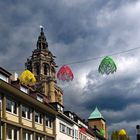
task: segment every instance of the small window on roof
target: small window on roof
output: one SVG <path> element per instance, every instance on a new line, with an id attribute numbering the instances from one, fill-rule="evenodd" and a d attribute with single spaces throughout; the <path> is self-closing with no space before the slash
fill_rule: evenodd
<path id="1" fill-rule="evenodd" d="M 61 107 L 60 111 L 63 112 L 63 107 Z"/>
<path id="2" fill-rule="evenodd" d="M 8 77 L 0 73 L 0 79 L 1 79 L 6 82 L 8 83 Z"/>
<path id="3" fill-rule="evenodd" d="M 37 96 L 37 100 L 41 102 L 43 102 L 43 97 L 39 96 Z"/>
<path id="4" fill-rule="evenodd" d="M 24 87 L 25 86 L 20 86 L 20 90 L 27 94 L 28 94 L 28 88 Z"/>
<path id="5" fill-rule="evenodd" d="M 57 104 L 57 109 L 60 110 L 60 106 L 61 105 Z"/>

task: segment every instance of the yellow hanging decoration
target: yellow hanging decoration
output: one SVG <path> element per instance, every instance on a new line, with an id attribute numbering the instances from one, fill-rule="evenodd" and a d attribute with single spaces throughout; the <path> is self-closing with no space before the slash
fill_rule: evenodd
<path id="1" fill-rule="evenodd" d="M 31 86 L 35 85 L 36 81 L 34 74 L 29 71 L 30 70 L 26 70 L 23 72 L 22 73 L 19 78 L 20 82 L 23 84 Z"/>

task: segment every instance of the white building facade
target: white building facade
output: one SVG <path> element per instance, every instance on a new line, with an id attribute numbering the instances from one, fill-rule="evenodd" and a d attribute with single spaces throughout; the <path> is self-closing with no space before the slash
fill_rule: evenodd
<path id="1" fill-rule="evenodd" d="M 66 120 L 66 119 L 61 118 L 63 117 L 57 116 L 56 119 L 56 140 L 73 140 L 74 135 L 73 134 L 73 123 L 71 123 L 71 122 Z"/>
<path id="2" fill-rule="evenodd" d="M 82 126 L 81 128 L 81 126 L 82 122 L 81 121 L 79 125 L 78 123 L 74 121 L 73 117 L 69 118 L 69 117 L 62 113 L 59 113 L 61 114 L 57 116 L 56 119 L 56 140 L 96 140 L 95 136 L 94 135 L 93 133 L 88 130 L 88 126 L 86 126 L 83 122 L 83 124 L 85 127 Z"/>

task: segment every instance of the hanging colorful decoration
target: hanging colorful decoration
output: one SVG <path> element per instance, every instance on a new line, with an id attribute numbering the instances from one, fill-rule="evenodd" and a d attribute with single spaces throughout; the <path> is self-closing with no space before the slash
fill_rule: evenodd
<path id="1" fill-rule="evenodd" d="M 103 74 L 107 74 L 108 76 L 108 74 L 116 72 L 117 68 L 116 64 L 115 63 L 111 57 L 107 56 L 101 61 L 101 62 L 98 69 L 99 73 Z"/>
<path id="2" fill-rule="evenodd" d="M 99 131 L 100 135 L 104 136 L 105 134 L 105 130 L 101 128 Z"/>
<path id="3" fill-rule="evenodd" d="M 34 74 L 29 71 L 30 70 L 26 70 L 20 75 L 19 79 L 21 83 L 27 85 L 31 86 L 35 85 L 36 81 Z"/>
<path id="4" fill-rule="evenodd" d="M 65 81 L 72 81 L 74 77 L 73 73 L 72 72 L 72 71 L 69 66 L 65 65 L 63 65 L 59 70 L 57 74 L 57 78 L 60 80 Z"/>

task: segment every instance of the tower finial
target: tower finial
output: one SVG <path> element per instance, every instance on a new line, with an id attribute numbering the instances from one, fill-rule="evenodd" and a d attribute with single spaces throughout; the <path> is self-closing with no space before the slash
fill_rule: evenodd
<path id="1" fill-rule="evenodd" d="M 39 26 L 41 30 L 40 34 L 38 38 L 37 44 L 37 48 L 41 50 L 43 49 L 47 49 L 48 47 L 48 43 L 47 43 L 45 35 L 43 30 L 43 26 L 41 25 Z"/>
<path id="2" fill-rule="evenodd" d="M 43 28 L 44 28 L 41 24 L 40 26 L 41 32 L 43 32 Z"/>

